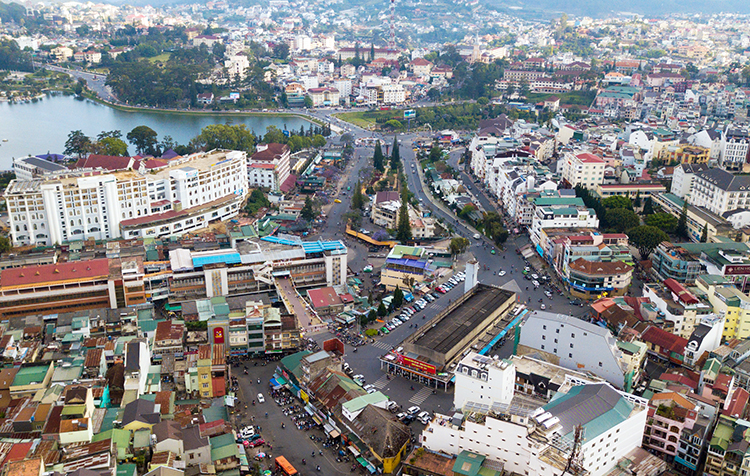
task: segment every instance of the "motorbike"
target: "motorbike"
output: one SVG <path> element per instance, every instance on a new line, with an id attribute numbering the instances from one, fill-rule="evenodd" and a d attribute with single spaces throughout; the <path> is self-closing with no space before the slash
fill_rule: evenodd
<path id="1" fill-rule="evenodd" d="M 244 372 L 245 375 L 249 374 L 248 373 L 247 369 L 245 369 Z"/>
<path id="2" fill-rule="evenodd" d="M 262 383 L 261 382 L 260 378 L 258 378 L 257 381 L 258 384 Z"/>
<path id="3" fill-rule="evenodd" d="M 301 464 L 306 465 L 306 461 L 303 457 L 302 462 L 303 463 Z"/>

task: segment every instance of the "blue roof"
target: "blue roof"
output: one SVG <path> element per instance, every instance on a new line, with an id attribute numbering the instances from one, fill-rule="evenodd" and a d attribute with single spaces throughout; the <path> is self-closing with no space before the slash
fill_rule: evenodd
<path id="1" fill-rule="evenodd" d="M 388 264 L 393 264 L 407 266 L 409 267 L 423 269 L 428 267 L 428 263 L 426 261 L 409 259 L 401 258 L 388 258 L 387 261 Z"/>
<path id="2" fill-rule="evenodd" d="M 195 257 L 192 260 L 194 268 L 201 267 L 210 264 L 222 263 L 227 264 L 237 264 L 241 263 L 240 253 L 234 251 L 218 254 L 212 254 Z"/>
<path id="3" fill-rule="evenodd" d="M 346 249 L 345 245 L 339 240 L 331 241 L 325 241 L 317 240 L 319 241 L 302 242 L 275 236 L 265 236 L 260 240 L 290 246 L 298 246 L 301 244 L 305 253 L 320 253 L 326 251 L 342 250 Z"/>

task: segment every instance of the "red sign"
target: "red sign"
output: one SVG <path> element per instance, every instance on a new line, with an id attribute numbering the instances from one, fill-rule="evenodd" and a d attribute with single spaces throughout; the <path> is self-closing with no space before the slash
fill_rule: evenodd
<path id="1" fill-rule="evenodd" d="M 750 265 L 726 265 L 725 268 L 725 275 L 746 275 L 750 274 Z"/>
<path id="2" fill-rule="evenodd" d="M 221 327 L 216 327 L 213 332 L 214 340 L 214 344 L 223 344 L 224 342 L 224 329 Z"/>
<path id="3" fill-rule="evenodd" d="M 411 367 L 419 371 L 430 374 L 435 375 L 436 373 L 436 366 L 423 362 L 419 360 L 407 357 L 400 354 L 395 354 L 398 356 L 397 361 L 400 365 Z"/>

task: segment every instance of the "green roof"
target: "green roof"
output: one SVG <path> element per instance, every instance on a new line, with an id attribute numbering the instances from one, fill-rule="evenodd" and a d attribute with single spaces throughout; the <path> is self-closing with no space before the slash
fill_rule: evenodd
<path id="1" fill-rule="evenodd" d="M 203 410 L 204 421 L 208 423 L 219 420 L 223 420 L 227 421 L 228 417 L 226 407 L 220 406 L 211 406 Z"/>
<path id="2" fill-rule="evenodd" d="M 640 347 L 630 342 L 618 341 L 617 340 L 617 344 L 619 348 L 630 353 L 635 354 L 639 353 L 640 351 Z"/>
<path id="3" fill-rule="evenodd" d="M 239 457 L 237 445 L 232 434 L 227 433 L 219 436 L 209 438 L 209 443 L 211 447 L 211 455 L 212 461 L 216 461 L 231 457 Z"/>
<path id="4" fill-rule="evenodd" d="M 143 428 L 145 429 L 136 430 L 133 434 L 133 445 L 134 449 L 147 448 L 150 446 L 151 434 L 151 430 Z"/>
<path id="5" fill-rule="evenodd" d="M 93 436 L 92 442 L 97 442 L 111 438 L 115 444 L 117 449 L 117 458 L 120 460 L 124 459 L 129 455 L 130 441 L 130 433 L 128 430 L 116 429 L 111 429 L 105 432 L 101 432 Z"/>
<path id="6" fill-rule="evenodd" d="M 402 245 L 396 245 L 389 254 L 388 258 L 400 258 L 405 255 L 417 256 L 421 256 L 423 248 L 419 247 L 414 247 Z"/>
<path id="7" fill-rule="evenodd" d="M 77 405 L 65 405 L 61 413 L 62 416 L 79 415 L 84 415 L 86 408 L 86 404 L 79 404 Z"/>
<path id="8" fill-rule="evenodd" d="M 715 358 L 711 358 L 706 360 L 702 370 L 710 372 L 717 376 L 721 367 L 721 362 Z"/>
<path id="9" fill-rule="evenodd" d="M 732 442 L 733 428 L 721 419 L 714 430 L 712 437 L 710 441 L 710 446 L 713 448 L 718 448 L 722 450 L 722 451 L 726 451 L 730 443 Z"/>
<path id="10" fill-rule="evenodd" d="M 12 387 L 29 385 L 33 383 L 39 383 L 43 382 L 49 368 L 48 366 L 32 366 L 30 367 L 21 367 L 17 373 L 11 385 Z"/>
<path id="11" fill-rule="evenodd" d="M 381 402 L 388 400 L 388 397 L 378 391 L 368 394 L 357 397 L 342 404 L 343 408 L 352 413 L 359 411 L 366 407 L 367 405 L 371 404 L 375 405 Z"/>
<path id="12" fill-rule="evenodd" d="M 538 197 L 534 199 L 534 204 L 537 206 L 566 205 L 583 206 L 585 205 L 581 197 Z"/>
<path id="13" fill-rule="evenodd" d="M 137 476 L 137 468 L 136 464 L 129 463 L 127 464 L 117 464 L 116 476 Z"/>
<path id="14" fill-rule="evenodd" d="M 482 455 L 465 450 L 464 449 L 457 457 L 452 469 L 455 474 L 470 476 L 474 476 L 478 475 L 484 461 L 486 457 Z"/>
<path id="15" fill-rule="evenodd" d="M 281 363 L 287 370 L 296 375 L 296 371 L 300 364 L 301 359 L 308 355 L 312 352 L 305 350 L 287 356 L 281 359 Z"/>
<path id="16" fill-rule="evenodd" d="M 118 407 L 113 407 L 107 409 L 100 428 L 100 432 L 108 431 L 114 428 L 114 421 L 118 421 L 118 413 L 122 410 Z"/>

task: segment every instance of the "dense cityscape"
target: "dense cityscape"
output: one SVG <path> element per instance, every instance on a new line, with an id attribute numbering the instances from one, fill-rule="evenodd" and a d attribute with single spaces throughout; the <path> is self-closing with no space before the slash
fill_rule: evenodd
<path id="1" fill-rule="evenodd" d="M 632 3 L 630 13 L 578 0 L 563 14 L 548 0 L 532 5 L 423 1 L 232 2 L 221 0 L 202 4 L 0 3 L 0 476 L 156 476 L 263 476 L 392 474 L 414 476 L 748 476 L 750 463 L 750 21 L 731 0 L 705 6 Z"/>

